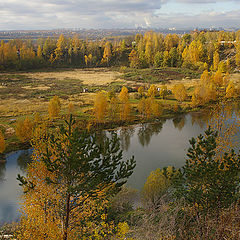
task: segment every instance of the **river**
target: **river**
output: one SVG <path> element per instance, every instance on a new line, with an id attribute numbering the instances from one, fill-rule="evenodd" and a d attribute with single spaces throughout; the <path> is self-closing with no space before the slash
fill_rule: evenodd
<path id="1" fill-rule="evenodd" d="M 187 151 L 189 147 L 189 139 L 197 136 L 205 130 L 208 117 L 208 113 L 191 113 L 161 122 L 152 124 L 149 123 L 121 128 L 117 131 L 120 138 L 123 150 L 123 154 L 124 158 L 129 158 L 134 155 L 137 164 L 133 174 L 128 180 L 127 185 L 136 189 L 141 190 L 150 172 L 158 168 L 169 166 L 173 166 L 178 168 L 184 165 Z M 21 189 L 16 179 L 18 173 L 23 174 L 26 167 L 27 163 L 31 161 L 31 150 L 22 150 L 10 153 L 5 156 L 6 162 L 4 163 L 0 163 L 0 189 L 1 193 L 0 198 L 0 223 L 14 221 L 18 220 L 20 215 L 18 211 L 21 192 Z"/>

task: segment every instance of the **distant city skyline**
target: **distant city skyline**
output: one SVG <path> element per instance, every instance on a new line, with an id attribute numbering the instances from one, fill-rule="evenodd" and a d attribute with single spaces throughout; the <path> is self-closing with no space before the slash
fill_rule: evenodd
<path id="1" fill-rule="evenodd" d="M 98 29 L 136 28 L 140 27 L 145 28 L 173 28 L 182 29 L 205 28 L 239 28 L 240 16 L 240 0 L 220 0 L 216 1 L 212 0 L 123 0 L 37 0 L 1 0 L 0 7 L 0 30 L 23 30 L 73 28 Z"/>

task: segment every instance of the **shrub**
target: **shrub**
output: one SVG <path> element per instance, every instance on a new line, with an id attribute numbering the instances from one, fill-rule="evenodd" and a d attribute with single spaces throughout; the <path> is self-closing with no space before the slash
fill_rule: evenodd
<path id="1" fill-rule="evenodd" d="M 146 183 L 144 185 L 142 193 L 142 200 L 145 207 L 149 209 L 155 209 L 159 206 L 161 198 L 168 190 L 171 185 L 172 187 L 173 181 L 173 177 L 177 174 L 178 170 L 177 172 L 173 167 L 166 167 L 168 168 L 159 169 L 159 168 L 154 171 L 152 171 L 147 179 Z"/>

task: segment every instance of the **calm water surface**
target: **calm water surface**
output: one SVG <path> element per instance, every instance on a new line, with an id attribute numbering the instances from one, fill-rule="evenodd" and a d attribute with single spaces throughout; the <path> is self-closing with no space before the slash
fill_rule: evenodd
<path id="1" fill-rule="evenodd" d="M 176 118 L 167 120 L 164 122 L 159 123 L 138 125 L 120 129 L 117 131 L 121 140 L 125 158 L 129 158 L 134 154 L 137 164 L 133 174 L 129 179 L 127 185 L 140 190 L 144 184 L 151 171 L 167 166 L 174 166 L 178 168 L 184 165 L 186 153 L 189 146 L 189 139 L 195 137 L 204 132 L 206 126 L 205 122 L 209 115 L 201 113 L 192 113 L 186 115 L 180 116 Z M 14 221 L 18 219 L 20 214 L 18 212 L 21 190 L 16 179 L 18 173 L 23 174 L 26 167 L 27 163 L 31 161 L 31 150 L 21 150 L 5 155 L 6 163 L 0 163 L 0 223 Z"/>

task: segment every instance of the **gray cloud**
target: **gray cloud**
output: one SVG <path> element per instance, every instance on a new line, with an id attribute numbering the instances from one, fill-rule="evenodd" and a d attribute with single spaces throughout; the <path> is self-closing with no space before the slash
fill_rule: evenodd
<path id="1" fill-rule="evenodd" d="M 206 27 L 210 25 L 225 26 L 228 24 L 235 25 L 239 22 L 238 11 L 233 12 L 221 13 L 213 12 L 197 15 L 192 14 L 192 16 L 181 14 L 183 13 L 169 15 L 159 14 L 159 10 L 163 4 L 168 2 L 189 3 L 199 3 L 203 4 L 221 2 L 227 2 L 227 0 L 213 1 L 215 0 L 126 0 L 30 0 L 1 0 L 0 7 L 0 29 L 42 29 L 78 27 L 91 28 L 122 28 L 126 27 L 131 28 L 136 26 L 167 27 L 177 26 L 178 27 L 192 27 L 205 25 Z"/>
<path id="2" fill-rule="evenodd" d="M 238 0 L 231 0 L 233 1 L 229 0 L 231 1 L 227 0 L 177 0 L 175 1 L 181 3 L 196 4 L 206 4 L 213 3 L 228 2 L 238 2 Z"/>
<path id="3" fill-rule="evenodd" d="M 173 15 L 160 15 L 156 17 L 154 17 L 152 21 L 155 26 L 164 25 L 168 27 L 187 28 L 199 27 L 203 28 L 212 27 L 239 27 L 240 15 L 240 10 L 234 10 L 236 11 L 222 12 L 213 12 L 215 11 L 194 15 L 187 15 L 180 13 Z"/>

